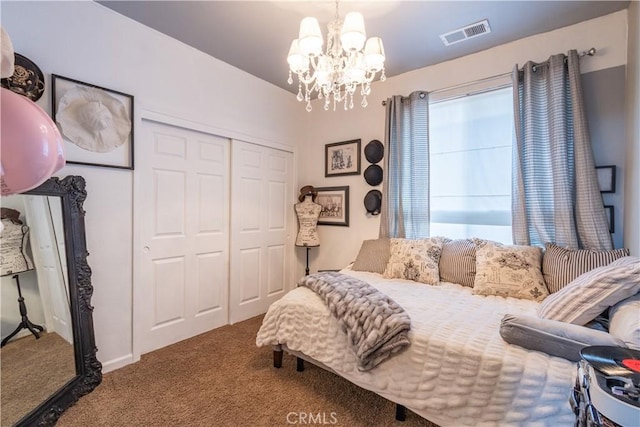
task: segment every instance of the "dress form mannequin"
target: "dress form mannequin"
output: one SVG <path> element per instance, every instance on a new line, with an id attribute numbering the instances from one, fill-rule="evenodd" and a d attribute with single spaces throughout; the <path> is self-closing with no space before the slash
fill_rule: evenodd
<path id="1" fill-rule="evenodd" d="M 322 207 L 314 201 L 317 196 L 317 192 L 313 186 L 303 186 L 300 191 L 299 202 L 294 206 L 298 219 L 299 229 L 295 245 L 301 247 L 306 247 L 306 265 L 305 274 L 309 275 L 309 251 L 311 247 L 318 247 L 320 244 L 317 228 L 317 223 Z"/>
<path id="2" fill-rule="evenodd" d="M 295 210 L 298 218 L 299 228 L 298 234 L 296 240 L 296 246 L 311 247 L 320 246 L 319 237 L 317 231 L 317 223 L 322 207 L 313 201 L 311 195 L 306 195 L 302 202 L 295 204 Z"/>
<path id="3" fill-rule="evenodd" d="M 19 220 L 4 217 L 1 221 L 4 228 L 0 232 L 1 243 L 0 246 L 0 276 L 20 273 L 31 270 L 35 267 L 26 252 L 26 246 L 28 241 L 29 227 L 25 225 Z"/>
<path id="4" fill-rule="evenodd" d="M 12 275 L 17 287 L 19 310 L 21 317 L 21 321 L 15 330 L 1 341 L 0 347 L 4 347 L 8 342 L 12 338 L 23 329 L 27 329 L 34 335 L 36 339 L 40 338 L 40 332 L 44 331 L 43 327 L 35 324 L 30 321 L 27 315 L 27 309 L 21 289 L 19 278 L 19 274 L 34 269 L 33 263 L 26 252 L 26 247 L 28 239 L 29 227 L 23 224 L 19 219 L 20 213 L 12 209 L 2 208 L 0 216 L 3 227 L 0 231 L 0 276 Z"/>

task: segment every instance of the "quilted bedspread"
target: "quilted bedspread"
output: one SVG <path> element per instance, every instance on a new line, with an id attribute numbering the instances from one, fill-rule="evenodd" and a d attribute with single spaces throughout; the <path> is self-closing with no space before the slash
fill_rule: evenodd
<path id="1" fill-rule="evenodd" d="M 405 309 L 411 318 L 410 347 L 405 351 L 385 361 L 370 371 L 358 371 L 356 357 L 345 334 L 320 297 L 308 289 L 302 287 L 292 290 L 268 309 L 256 339 L 257 346 L 284 344 L 290 349 L 301 352 L 320 362 L 355 384 L 405 406 L 414 412 L 442 426 L 479 425 L 571 426 L 575 420 L 568 401 L 576 373 L 574 364 L 566 360 L 508 344 L 499 335 L 500 320 L 506 314 L 533 314 L 540 303 L 520 299 L 473 295 L 470 288 L 447 283 L 434 286 L 398 279 L 385 279 L 379 274 L 345 270 L 341 272 L 366 281 L 388 295 Z"/>

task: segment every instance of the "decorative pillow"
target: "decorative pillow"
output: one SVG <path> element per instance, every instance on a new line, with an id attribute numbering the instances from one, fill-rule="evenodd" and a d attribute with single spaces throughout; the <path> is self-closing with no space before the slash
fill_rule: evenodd
<path id="1" fill-rule="evenodd" d="M 618 260 L 610 265 L 597 268 L 581 275 L 561 290 L 549 296 L 541 305 L 538 310 L 538 316 L 542 318 L 583 325 L 593 319 L 609 307 L 639 292 L 640 288 L 640 258 L 634 257 L 626 257 Z"/>
<path id="2" fill-rule="evenodd" d="M 532 350 L 544 352 L 550 355 L 564 358 L 573 361 L 581 360 L 580 350 L 585 347 L 599 345 L 625 347 L 623 341 L 605 332 L 592 329 L 582 326 L 524 315 L 518 316 L 507 314 L 501 319 L 500 334 L 506 342 Z"/>
<path id="3" fill-rule="evenodd" d="M 621 301 L 609 309 L 609 333 L 619 339 L 625 342 L 628 347 L 636 350 L 640 350 L 640 293 Z"/>
<path id="4" fill-rule="evenodd" d="M 583 250 L 564 248 L 551 243 L 547 243 L 542 266 L 543 275 L 548 288 L 551 293 L 557 292 L 578 276 L 599 267 L 605 266 L 618 259 L 629 255 L 629 249 L 617 249 L 606 251 Z"/>
<path id="5" fill-rule="evenodd" d="M 538 247 L 528 246 L 506 245 L 496 242 L 479 239 L 473 239 L 476 249 L 476 272 L 473 293 L 481 295 L 493 295 L 541 301 L 549 294 L 544 281 L 541 270 L 542 249 Z"/>
<path id="6" fill-rule="evenodd" d="M 386 268 L 390 255 L 390 245 L 388 237 L 383 239 L 367 240 L 363 241 L 363 242 L 357 257 L 352 267 L 352 270 L 359 271 L 366 271 L 376 273 L 383 274 Z"/>
<path id="7" fill-rule="evenodd" d="M 473 287 L 476 273 L 476 250 L 475 245 L 471 239 L 459 239 L 457 240 L 448 240 L 444 242 L 439 263 L 439 272 L 441 281 L 455 283 L 468 287 Z"/>
<path id="8" fill-rule="evenodd" d="M 442 249 L 443 241 L 442 237 L 432 237 L 428 238 L 412 240 L 408 239 L 390 238 L 390 257 L 384 273 L 384 278 L 400 278 L 430 284 L 437 284 L 439 281 L 439 274 L 438 265 Z"/>

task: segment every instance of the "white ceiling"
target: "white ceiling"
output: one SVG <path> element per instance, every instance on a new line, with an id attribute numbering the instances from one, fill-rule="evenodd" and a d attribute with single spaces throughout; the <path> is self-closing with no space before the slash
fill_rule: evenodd
<path id="1" fill-rule="evenodd" d="M 627 8 L 630 1 L 353 1 L 340 1 L 340 16 L 354 9 L 363 13 L 368 36 L 382 36 L 386 54 L 386 74 L 391 76 L 483 50 L 518 39 L 580 22 Z M 324 28 L 335 14 L 335 2 L 316 1 L 98 1 L 103 5 L 260 78 L 292 92 L 297 91 L 297 84 L 287 85 L 288 69 L 286 57 L 292 39 L 297 38 L 300 19 L 306 16 L 315 16 Z M 446 47 L 441 42 L 439 35 L 479 21 L 489 19 L 491 33 Z M 599 46 L 576 46 L 576 49 L 586 49 Z"/>

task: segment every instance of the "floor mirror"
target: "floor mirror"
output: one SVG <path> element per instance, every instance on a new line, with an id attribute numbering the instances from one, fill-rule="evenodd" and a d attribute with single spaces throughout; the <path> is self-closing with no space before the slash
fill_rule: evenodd
<path id="1" fill-rule="evenodd" d="M 96 356 L 91 299 L 93 292 L 90 267 L 87 262 L 87 255 L 83 204 L 86 198 L 85 181 L 81 176 L 69 176 L 63 179 L 51 178 L 37 188 L 21 194 L 2 197 L 2 254 L 2 284 L 2 344 L 0 348 L 1 372 L 1 425 L 26 426 L 43 426 L 54 425 L 63 412 L 82 396 L 92 391 L 102 381 L 102 367 Z"/>

